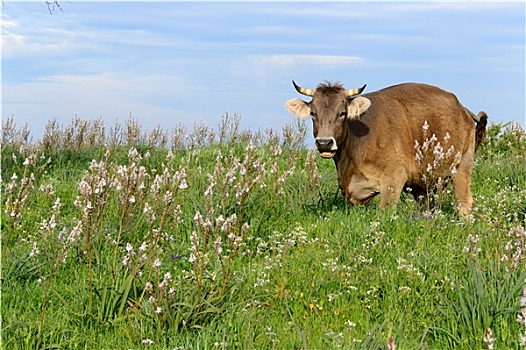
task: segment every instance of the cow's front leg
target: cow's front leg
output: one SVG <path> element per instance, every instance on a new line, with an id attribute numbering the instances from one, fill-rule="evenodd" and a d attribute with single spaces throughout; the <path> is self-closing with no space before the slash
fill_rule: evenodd
<path id="1" fill-rule="evenodd" d="M 382 183 L 380 190 L 380 206 L 384 207 L 389 205 L 396 206 L 399 200 L 404 187 L 405 181 L 404 182 L 392 183 L 394 182 Z"/>

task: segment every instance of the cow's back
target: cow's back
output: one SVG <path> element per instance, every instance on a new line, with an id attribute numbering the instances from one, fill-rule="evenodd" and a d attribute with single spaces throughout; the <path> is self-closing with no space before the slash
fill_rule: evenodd
<path id="1" fill-rule="evenodd" d="M 456 154 L 459 150 L 463 154 L 474 151 L 475 123 L 454 95 L 436 87 L 424 84 L 408 83 L 393 86 L 382 90 L 362 95 L 371 101 L 371 106 L 358 120 L 350 123 L 352 137 L 350 146 L 354 151 L 356 158 L 363 159 L 364 163 L 373 163 L 377 166 L 387 169 L 405 169 L 411 177 L 417 176 L 418 165 L 415 159 L 415 143 L 422 145 L 425 140 L 435 136 L 441 144 L 445 151 L 453 145 Z M 424 124 L 428 126 L 424 131 Z"/>

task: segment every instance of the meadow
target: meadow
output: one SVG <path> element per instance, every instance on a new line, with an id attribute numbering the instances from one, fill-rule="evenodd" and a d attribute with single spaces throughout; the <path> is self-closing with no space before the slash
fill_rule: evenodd
<path id="1" fill-rule="evenodd" d="M 321 158 L 306 146 L 313 143 L 305 123 L 286 124 L 282 130 L 240 130 L 240 117 L 225 115 L 216 128 L 197 123 L 191 128 L 178 124 L 169 131 L 159 127 L 145 132 L 135 118 L 107 128 L 100 119 L 86 120 L 76 117 L 66 126 L 50 120 L 41 138 L 33 140 L 27 126 L 17 126 L 13 118 L 3 120 L 1 160 L 1 349 L 445 349 L 526 349 L 526 131 L 517 124 L 491 124 L 482 147 L 477 151 L 472 180 L 475 207 L 469 221 L 458 217 L 450 186 L 436 194 L 440 197 L 433 211 L 420 212 L 411 196 L 404 194 L 397 208 L 380 208 L 376 199 L 366 206 L 350 207 L 339 192 L 334 163 Z"/>

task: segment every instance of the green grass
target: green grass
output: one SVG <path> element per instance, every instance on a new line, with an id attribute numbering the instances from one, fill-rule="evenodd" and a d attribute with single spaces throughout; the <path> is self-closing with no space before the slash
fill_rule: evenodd
<path id="1" fill-rule="evenodd" d="M 318 158 L 289 140 L 270 139 L 248 147 L 251 136 L 235 134 L 220 143 L 211 142 L 174 150 L 138 143 L 136 155 L 127 144 L 114 145 L 108 150 L 102 145 L 72 147 L 62 144 L 54 149 L 21 147 L 13 141 L 2 146 L 2 349 L 386 349 L 391 338 L 399 349 L 484 349 L 487 329 L 491 328 L 496 349 L 519 349 L 526 329 L 517 319 L 522 307 L 519 302 L 525 286 L 526 134 L 523 129 L 492 125 L 483 148 L 477 153 L 472 187 L 476 203 L 472 222 L 458 219 L 452 194 L 447 194 L 435 213 L 419 214 L 412 198 L 404 195 L 397 208 L 379 208 L 376 201 L 365 207 L 349 207 L 338 191 L 334 163 Z M 80 221 L 83 229 L 78 236 L 70 235 Z"/>

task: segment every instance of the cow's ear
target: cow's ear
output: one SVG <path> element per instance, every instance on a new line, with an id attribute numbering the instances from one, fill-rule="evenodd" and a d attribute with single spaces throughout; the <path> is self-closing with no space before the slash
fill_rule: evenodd
<path id="1" fill-rule="evenodd" d="M 360 96 L 352 98 L 352 99 L 349 104 L 347 108 L 348 108 L 347 112 L 348 116 L 349 119 L 353 119 L 357 118 L 365 112 L 371 105 L 371 101 L 367 98 Z"/>
<path id="2" fill-rule="evenodd" d="M 303 119 L 309 117 L 310 115 L 311 110 L 307 102 L 297 98 L 293 99 L 291 99 L 286 102 L 285 106 L 288 111 L 292 114 L 298 117 Z"/>

